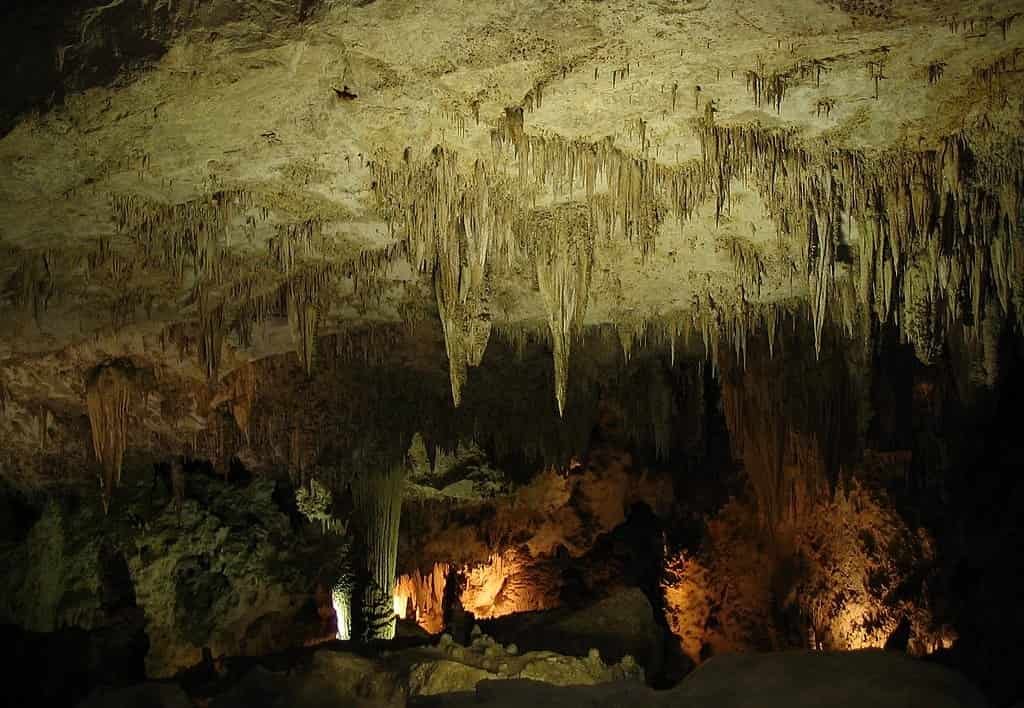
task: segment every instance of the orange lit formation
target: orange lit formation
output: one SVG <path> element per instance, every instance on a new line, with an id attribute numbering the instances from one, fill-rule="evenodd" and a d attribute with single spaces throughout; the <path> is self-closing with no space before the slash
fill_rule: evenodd
<path id="1" fill-rule="evenodd" d="M 699 662 L 715 654 L 740 651 L 761 651 L 799 647 L 822 650 L 848 650 L 884 647 L 902 633 L 906 651 L 919 656 L 953 645 L 955 630 L 935 622 L 926 594 L 927 580 L 915 586 L 913 578 L 927 578 L 934 560 L 931 538 L 913 531 L 875 495 L 855 484 L 774 530 L 769 541 L 755 512 L 743 503 L 731 502 L 709 523 L 710 541 L 707 550 L 695 553 L 680 552 L 668 557 L 663 587 L 668 623 L 685 654 Z"/>
<path id="2" fill-rule="evenodd" d="M 500 554 L 494 554 L 484 563 L 466 565 L 457 570 L 457 574 L 465 584 L 460 596 L 461 605 L 478 619 L 491 619 L 515 613 L 547 609 L 557 605 L 556 598 L 550 589 L 537 583 L 529 571 L 528 558 L 514 550 L 507 550 Z M 451 565 L 437 563 L 426 575 L 418 571 L 398 578 L 395 591 L 395 610 L 400 616 L 413 619 L 428 632 L 437 633 L 443 630 L 443 600 L 447 581 L 451 574 Z"/>

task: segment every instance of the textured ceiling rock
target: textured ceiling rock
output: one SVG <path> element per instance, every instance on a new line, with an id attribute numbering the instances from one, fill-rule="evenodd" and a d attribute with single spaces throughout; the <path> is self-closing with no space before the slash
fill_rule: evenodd
<path id="1" fill-rule="evenodd" d="M 714 359 L 720 340 L 742 353 L 749 333 L 774 330 L 782 314 L 808 311 L 817 351 L 828 326 L 865 338 L 879 322 L 894 323 L 928 362 L 948 336 L 978 343 L 1024 309 L 1024 254 L 1019 243 L 1024 160 L 1021 145 L 1024 3 L 909 2 L 619 2 L 415 2 L 119 0 L 104 4 L 82 0 L 72 5 L 15 3 L 6 30 L 7 104 L 0 115 L 0 280 L 3 284 L 0 396 L 4 406 L 4 448 L 11 459 L 43 454 L 86 465 L 89 442 L 84 391 L 86 372 L 119 356 L 155 378 L 136 392 L 149 441 L 128 439 L 128 450 L 180 449 L 196 431 L 214 431 L 218 404 L 246 417 L 246 398 L 224 384 L 250 363 L 294 351 L 307 376 L 317 367 L 322 338 L 370 322 L 434 327 L 443 336 L 451 399 L 463 404 L 497 330 L 550 343 L 558 413 L 572 408 L 570 384 L 579 367 L 579 341 L 587 327 L 614 324 L 626 355 L 653 335 L 671 346 L 694 333 Z M 6 477 L 30 481 L 21 464 L 4 464 Z"/>

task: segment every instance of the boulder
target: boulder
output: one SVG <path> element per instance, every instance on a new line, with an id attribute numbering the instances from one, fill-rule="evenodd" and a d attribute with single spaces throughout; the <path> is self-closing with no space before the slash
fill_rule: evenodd
<path id="1" fill-rule="evenodd" d="M 653 608 L 643 592 L 636 588 L 624 588 L 580 610 L 561 609 L 512 615 L 484 623 L 487 632 L 503 643 L 513 642 L 522 650 L 544 649 L 574 656 L 587 656 L 591 649 L 597 649 L 604 661 L 617 662 L 629 654 L 645 669 L 648 676 L 657 673 L 662 666 L 664 650 L 664 629 L 656 623 Z"/>
<path id="2" fill-rule="evenodd" d="M 457 692 L 474 691 L 479 681 L 495 678 L 495 675 L 483 669 L 455 661 L 441 660 L 416 664 L 409 673 L 409 696 L 430 695 Z"/>
<path id="3" fill-rule="evenodd" d="M 965 679 L 948 669 L 897 653 L 873 650 L 843 653 L 794 652 L 723 656 L 712 659 L 671 691 L 658 692 L 635 682 L 613 682 L 590 686 L 556 686 L 535 681 L 517 680 L 485 681 L 478 684 L 475 691 L 426 697 L 416 701 L 415 705 L 432 708 L 517 708 L 524 705 L 533 708 L 626 708 L 632 706 L 659 708 L 827 708 L 984 708 L 988 704 Z"/>
<path id="4" fill-rule="evenodd" d="M 873 650 L 850 652 L 789 652 L 725 655 L 713 658 L 692 674 L 671 692 L 674 706 L 714 706 L 718 708 L 737 708 L 758 705 L 768 708 L 796 708 L 826 706 L 833 708 L 984 708 L 987 704 L 979 691 L 960 675 L 943 667 L 899 653 Z"/>
<path id="5" fill-rule="evenodd" d="M 257 708 L 261 707 L 330 708 L 337 706 L 372 706 L 376 707 L 405 706 L 405 689 L 399 676 L 382 662 L 345 652 L 321 650 L 314 653 L 310 661 L 305 660 L 285 671 L 272 671 L 260 665 L 253 667 L 236 683 L 211 701 L 210 708 Z"/>

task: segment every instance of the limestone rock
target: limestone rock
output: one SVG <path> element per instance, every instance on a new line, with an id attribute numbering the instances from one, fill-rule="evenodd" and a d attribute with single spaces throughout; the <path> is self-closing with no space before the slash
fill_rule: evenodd
<path id="1" fill-rule="evenodd" d="M 505 644 L 514 640 L 516 649 L 549 649 L 580 657 L 586 657 L 595 649 L 598 657 L 615 663 L 629 655 L 650 674 L 656 673 L 661 665 L 664 646 L 664 632 L 655 622 L 653 609 L 644 594 L 637 588 L 628 588 L 617 591 L 589 606 L 574 612 L 560 609 L 536 613 L 525 613 L 491 621 L 488 625 L 488 631 Z"/>
<path id="2" fill-rule="evenodd" d="M 149 646 L 146 658 L 147 674 L 165 678 L 200 662 L 203 647 L 210 647 L 213 656 L 261 654 L 295 645 L 318 630 L 304 618 L 315 580 L 302 574 L 302 551 L 285 563 L 280 558 L 283 547 L 298 550 L 288 520 L 274 501 L 275 482 L 257 481 L 244 488 L 233 487 L 213 478 L 190 479 L 190 495 L 179 518 L 170 508 L 168 499 L 133 479 L 108 517 L 96 506 L 53 502 L 30 531 L 27 545 L 8 551 L 0 614 L 5 620 L 38 631 L 51 631 L 61 626 L 97 631 L 120 623 L 118 612 L 125 608 L 142 610 Z"/>
<path id="3" fill-rule="evenodd" d="M 454 661 L 441 660 L 436 662 L 418 664 L 412 668 L 409 678 L 409 696 L 428 695 L 466 691 L 472 691 L 480 681 L 487 679 L 494 678 L 495 674 L 485 670 Z"/>
<path id="4" fill-rule="evenodd" d="M 567 687 L 522 680 L 480 682 L 475 693 L 438 696 L 422 705 L 432 708 L 461 708 L 465 707 L 506 708 L 529 706 L 536 708 L 622 708 L 641 705 L 653 708 L 705 708 L 709 706 L 729 708 L 781 708 L 830 706 L 836 708 L 903 708 L 910 706 L 945 708 L 984 708 L 986 704 L 977 691 L 962 678 L 949 670 L 898 654 L 872 651 L 833 654 L 819 653 L 784 653 L 740 655 L 713 659 L 672 691 L 656 692 L 639 684 L 626 682 Z"/>
<path id="5" fill-rule="evenodd" d="M 987 705 L 980 693 L 963 678 L 950 670 L 895 652 L 869 650 L 848 653 L 804 652 L 730 655 L 712 658 L 670 693 L 676 705 L 695 706 L 711 705 L 733 708 L 755 704 L 772 708 L 799 705 L 813 706 L 898 708 L 909 705 L 933 708 L 983 708 Z"/>

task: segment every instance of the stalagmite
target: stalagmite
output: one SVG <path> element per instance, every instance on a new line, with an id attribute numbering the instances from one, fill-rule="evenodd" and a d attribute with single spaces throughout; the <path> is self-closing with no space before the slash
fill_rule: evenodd
<path id="1" fill-rule="evenodd" d="M 387 471 L 360 470 L 352 482 L 353 500 L 365 546 L 366 573 L 357 602 L 360 610 L 353 619 L 355 635 L 357 639 L 390 639 L 394 637 L 395 625 L 393 598 L 397 564 L 398 538 L 406 470 L 403 463 L 392 467 Z"/>
<path id="2" fill-rule="evenodd" d="M 335 637 L 339 640 L 346 641 L 352 639 L 353 624 L 352 619 L 352 594 L 353 590 L 350 580 L 346 578 L 338 581 L 332 589 L 332 605 L 335 612 L 337 629 Z"/>
<path id="3" fill-rule="evenodd" d="M 124 453 L 127 446 L 129 417 L 133 390 L 131 373 L 124 365 L 113 363 L 100 366 L 92 370 L 86 380 L 86 398 L 95 456 L 102 469 L 101 483 L 104 512 L 108 512 L 114 487 L 120 483 Z"/>

